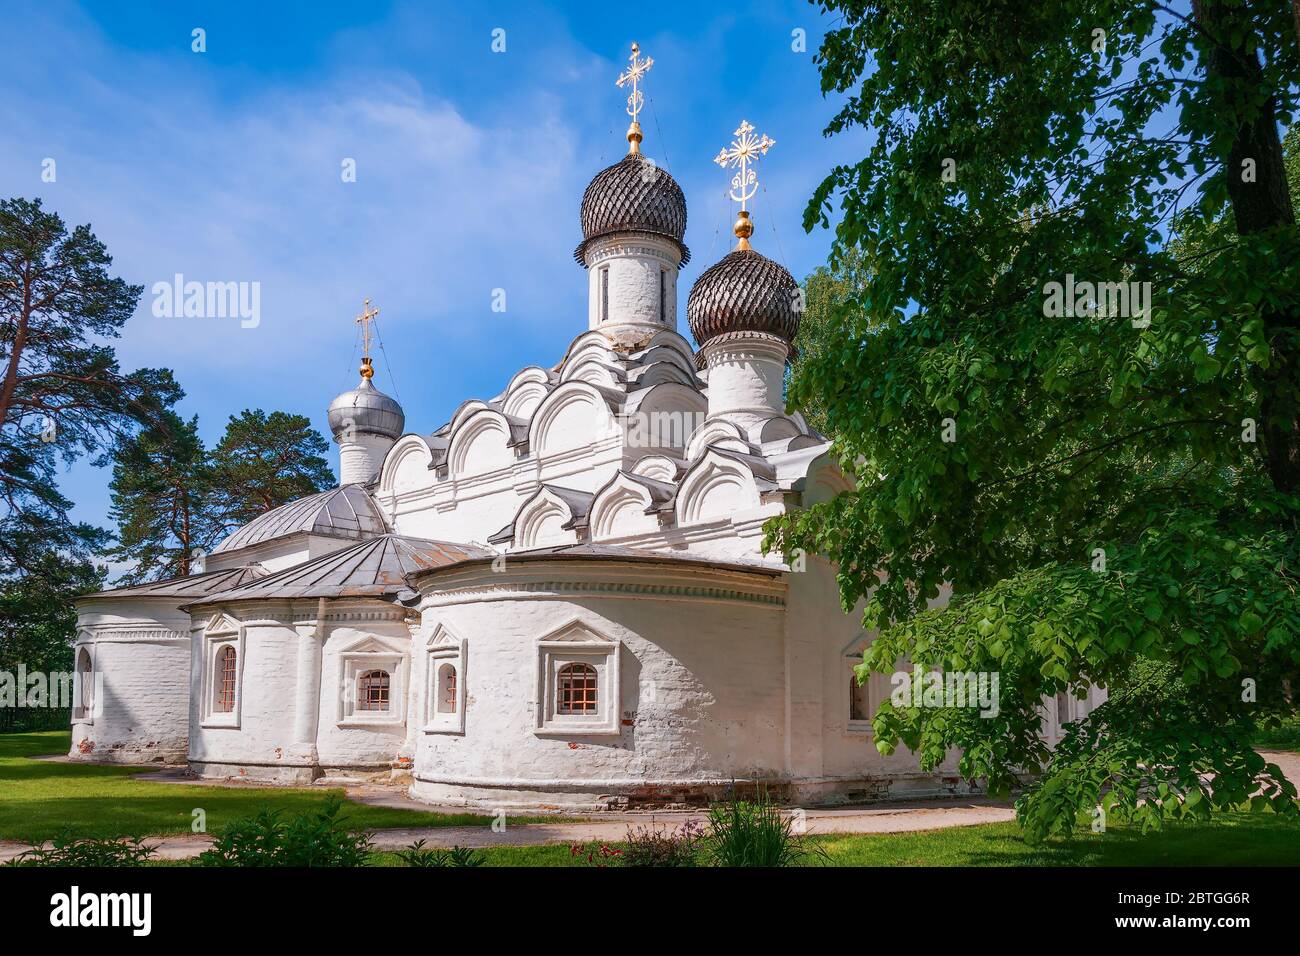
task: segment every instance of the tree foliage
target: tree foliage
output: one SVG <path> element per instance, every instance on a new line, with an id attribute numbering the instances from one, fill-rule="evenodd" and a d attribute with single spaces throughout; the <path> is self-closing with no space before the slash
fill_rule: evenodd
<path id="1" fill-rule="evenodd" d="M 864 657 L 864 668 L 890 672 L 899 666 L 999 672 L 1002 708 L 991 720 L 968 710 L 882 706 L 875 719 L 878 747 L 913 747 L 928 768 L 959 747 L 962 773 L 1005 790 L 1027 770 L 1037 775 L 1017 806 L 1031 836 L 1065 831 L 1098 802 L 1156 824 L 1165 816 L 1236 804 L 1255 794 L 1277 810 L 1294 811 L 1294 788 L 1249 750 L 1250 731 L 1289 709 L 1300 666 L 1300 602 L 1296 589 L 1300 478 L 1300 245 L 1277 125 L 1290 123 L 1300 71 L 1300 39 L 1286 4 L 1212 0 L 1177 9 L 1138 0 L 1033 2 L 958 0 L 937 4 L 889 0 L 823 4 L 841 18 L 819 50 L 823 89 L 847 95 L 827 134 L 863 125 L 876 136 L 862 162 L 833 170 L 808 205 L 806 226 L 826 223 L 838 198 L 837 252 L 859 248 L 873 276 L 866 292 L 837 308 L 825 346 L 800 365 L 789 392 L 796 407 L 819 402 L 844 462 L 859 474 L 857 490 L 777 522 L 768 544 L 822 552 L 838 562 L 845 607 L 865 600 L 865 623 L 882 631 Z M 1091 683 L 1106 685 L 1112 696 L 1050 753 L 1040 740 L 1040 701 Z M 1050 288 L 1076 281 L 1151 284 L 1146 314 L 1105 314 L 1083 296 L 1063 315 L 1047 306 Z M 929 609 L 947 581 L 954 594 L 948 607 Z"/>
<path id="2" fill-rule="evenodd" d="M 219 510 L 226 527 L 236 527 L 279 505 L 334 486 L 334 476 L 324 455 L 329 451 L 326 439 L 312 427 L 307 417 L 278 411 L 269 414 L 259 410 L 245 410 L 238 416 L 231 416 L 224 435 L 212 453 L 211 462 Z"/>
<path id="3" fill-rule="evenodd" d="M 861 311 L 860 300 L 868 291 L 870 275 L 860 250 L 851 246 L 832 259 L 829 265 L 820 267 L 807 277 L 804 283 L 804 310 L 800 320 L 797 354 L 790 365 L 793 376 L 805 365 L 819 361 L 834 347 L 837 316 L 844 311 Z M 801 410 L 808 424 L 821 433 L 830 434 L 823 400 L 817 394 L 805 392 L 802 396 Z"/>
<path id="4" fill-rule="evenodd" d="M 257 410 L 230 417 L 225 433 L 215 447 L 207 450 L 199 434 L 197 417 L 188 421 L 168 412 L 158 427 L 147 429 L 125 444 L 115 458 L 111 515 L 118 527 L 117 543 L 110 555 L 131 565 L 120 581 L 132 583 L 191 574 L 201 565 L 202 556 L 230 532 L 273 508 L 333 486 L 334 477 L 322 454 L 329 446 L 304 416 Z"/>
<path id="5" fill-rule="evenodd" d="M 131 562 L 131 569 L 120 578 L 123 584 L 190 574 L 198 557 L 216 543 L 221 527 L 216 515 L 212 469 L 198 430 L 197 416 L 187 422 L 171 411 L 158 426 L 147 429 L 125 443 L 116 457 L 111 485 L 111 518 L 118 524 L 117 543 L 110 553 L 115 560 Z"/>
<path id="6" fill-rule="evenodd" d="M 44 211 L 39 200 L 0 200 L 0 409 L 0 577 L 11 579 L 28 571 L 53 551 L 89 558 L 103 542 L 95 529 L 69 519 L 71 504 L 56 488 L 57 467 L 89 454 L 101 460 L 142 424 L 152 423 L 181 395 L 168 370 L 151 369 L 123 372 L 109 343 L 134 311 L 141 289 L 109 274 L 112 258 L 87 225 L 68 231 L 60 216 Z"/>

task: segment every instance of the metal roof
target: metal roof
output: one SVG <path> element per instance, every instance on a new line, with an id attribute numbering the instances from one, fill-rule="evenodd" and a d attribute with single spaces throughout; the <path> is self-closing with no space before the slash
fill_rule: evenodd
<path id="1" fill-rule="evenodd" d="M 360 539 L 387 533 L 388 529 L 382 512 L 368 493 L 361 486 L 349 485 L 305 497 L 267 512 L 230 535 L 215 548 L 213 553 L 230 552 L 262 542 L 304 532 L 325 536 Z"/>
<path id="2" fill-rule="evenodd" d="M 495 552 L 476 546 L 386 534 L 356 544 L 223 592 L 208 596 L 192 605 L 259 599 L 364 597 L 389 598 L 410 590 L 408 576 L 476 558 L 491 558 Z"/>
<path id="3" fill-rule="evenodd" d="M 81 596 L 78 600 L 110 598 L 160 597 L 199 598 L 245 584 L 266 576 L 269 572 L 258 563 L 224 570 L 217 570 L 103 591 Z"/>
<path id="4" fill-rule="evenodd" d="M 405 416 L 400 404 L 394 399 L 378 390 L 368 378 L 363 378 L 358 386 L 337 396 L 330 404 L 327 414 L 332 434 L 339 440 L 339 436 L 347 434 L 377 434 L 394 440 L 402 435 L 405 425 Z"/>
<path id="5" fill-rule="evenodd" d="M 768 333 L 792 343 L 799 329 L 801 314 L 797 293 L 798 284 L 784 267 L 754 251 L 737 249 L 703 272 L 695 282 L 688 296 L 687 309 L 688 324 L 696 340 L 701 346 L 709 340 L 728 333 L 745 332 Z"/>
<path id="6" fill-rule="evenodd" d="M 673 242 L 681 251 L 680 267 L 687 264 L 690 254 L 683 242 L 687 219 L 686 201 L 682 190 L 673 177 L 642 154 L 631 154 L 596 174 L 584 191 L 580 211 L 580 220 L 584 239 L 574 252 L 575 259 L 585 267 L 587 249 L 594 240 L 606 235 L 623 232 L 643 232 L 662 236 Z"/>
<path id="7" fill-rule="evenodd" d="M 787 570 L 784 566 L 732 559 L 718 559 L 697 554 L 680 554 L 673 552 L 634 548 L 625 546 L 577 543 L 506 552 L 504 558 L 507 565 L 555 560 L 596 561 L 611 561 L 623 563 L 643 563 L 749 572 L 778 577 Z M 490 551 L 479 556 L 470 557 L 441 566 L 421 569 L 416 576 L 448 570 L 460 566 L 489 561 L 500 556 Z"/>

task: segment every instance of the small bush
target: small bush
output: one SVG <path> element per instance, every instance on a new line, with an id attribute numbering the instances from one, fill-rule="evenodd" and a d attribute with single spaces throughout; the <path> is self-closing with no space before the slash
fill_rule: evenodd
<path id="1" fill-rule="evenodd" d="M 53 840 L 50 848 L 35 846 L 7 862 L 8 866 L 67 867 L 129 867 L 142 865 L 153 857 L 157 851 L 156 846 L 145 845 L 140 836 L 118 839 L 92 838 L 73 839 L 67 832 Z"/>
<path id="2" fill-rule="evenodd" d="M 212 847 L 198 856 L 197 865 L 220 867 L 356 867 L 366 865 L 371 845 L 369 833 L 350 833 L 342 814 L 343 802 L 337 795 L 330 795 L 321 809 L 298 814 L 286 822 L 280 811 L 263 810 L 254 816 L 235 821 L 218 836 Z"/>
<path id="3" fill-rule="evenodd" d="M 403 850 L 399 850 L 396 854 L 406 866 L 424 868 L 465 867 L 478 867 L 484 864 L 485 858 L 479 851 L 466 847 L 454 846 L 450 849 L 426 848 L 426 841 L 422 838 Z"/>
<path id="4" fill-rule="evenodd" d="M 616 865 L 623 854 L 622 849 L 596 841 L 586 845 L 578 844 L 572 844 L 570 848 L 571 856 L 576 857 L 585 856 L 587 864 L 603 868 L 612 865 Z"/>
<path id="5" fill-rule="evenodd" d="M 702 833 L 700 824 L 694 821 L 687 821 L 674 831 L 664 827 L 647 826 L 634 829 L 628 828 L 625 847 L 620 858 L 620 865 L 627 867 L 691 867 L 696 865 Z"/>
<path id="6" fill-rule="evenodd" d="M 794 832 L 792 821 L 781 814 L 765 793 L 760 793 L 754 801 L 732 800 L 710 807 L 708 829 L 701 842 L 712 865 L 727 867 L 785 867 L 798 865 L 810 856 L 826 857 L 825 850 Z"/>

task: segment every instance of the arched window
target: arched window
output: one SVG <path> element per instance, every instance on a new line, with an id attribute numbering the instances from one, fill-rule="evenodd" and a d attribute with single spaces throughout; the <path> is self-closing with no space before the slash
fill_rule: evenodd
<path id="1" fill-rule="evenodd" d="M 79 718 L 88 718 L 93 715 L 94 697 L 93 667 L 91 657 L 87 649 L 83 647 L 78 653 L 76 670 L 77 676 L 78 691 L 77 705 Z"/>
<path id="2" fill-rule="evenodd" d="M 437 705 L 436 709 L 438 713 L 454 714 L 457 710 L 457 675 L 455 666 L 450 663 L 443 663 L 438 670 L 437 693 Z"/>
<path id="3" fill-rule="evenodd" d="M 362 673 L 358 678 L 357 711 L 385 712 L 389 709 L 390 691 L 390 676 L 388 672 L 383 670 L 372 670 Z"/>
<path id="4" fill-rule="evenodd" d="M 221 713 L 231 713 L 234 708 L 237 678 L 237 652 L 234 646 L 227 645 L 220 648 L 216 661 L 214 710 Z"/>
<path id="5" fill-rule="evenodd" d="M 597 713 L 597 692 L 598 680 L 596 668 L 586 663 L 570 663 L 561 667 L 557 675 L 556 690 L 556 713 L 563 715 L 593 715 Z"/>

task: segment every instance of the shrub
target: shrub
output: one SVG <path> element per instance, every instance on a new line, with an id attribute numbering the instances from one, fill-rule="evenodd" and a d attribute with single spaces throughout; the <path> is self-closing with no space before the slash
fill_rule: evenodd
<path id="1" fill-rule="evenodd" d="M 728 867 L 784 867 L 797 865 L 810 856 L 825 857 L 825 850 L 801 835 L 794 833 L 792 821 L 781 814 L 779 808 L 771 803 L 766 793 L 762 792 L 752 801 L 734 799 L 710 807 L 707 831 L 701 842 L 712 865 Z"/>
<path id="2" fill-rule="evenodd" d="M 424 868 L 465 867 L 478 867 L 484 864 L 485 858 L 479 851 L 466 847 L 454 846 L 450 849 L 426 848 L 424 839 L 420 839 L 405 849 L 397 851 L 397 855 L 406 866 Z"/>
<path id="3" fill-rule="evenodd" d="M 571 856 L 585 856 L 587 864 L 602 867 L 617 864 L 618 860 L 623 854 L 622 850 L 614 846 L 598 842 L 593 842 L 587 845 L 572 844 L 570 848 Z"/>
<path id="4" fill-rule="evenodd" d="M 127 867 L 143 865 L 157 853 L 157 846 L 145 845 L 141 836 L 116 839 L 94 838 L 74 839 L 66 832 L 59 837 L 54 839 L 49 849 L 36 845 L 6 863 L 10 866 L 70 867 Z"/>
<path id="5" fill-rule="evenodd" d="M 223 867 L 354 867 L 366 865 L 371 845 L 370 834 L 349 832 L 342 813 L 343 803 L 337 795 L 329 795 L 322 808 L 296 815 L 286 822 L 280 811 L 263 810 L 254 816 L 235 821 L 219 835 L 212 846 L 198 857 L 197 865 Z"/>
<path id="6" fill-rule="evenodd" d="M 626 839 L 626 845 L 620 858 L 620 865 L 627 867 L 689 867 L 697 865 L 697 860 L 701 838 L 701 825 L 695 821 L 687 821 L 674 831 L 664 827 L 647 826 L 634 829 L 629 826 Z"/>

